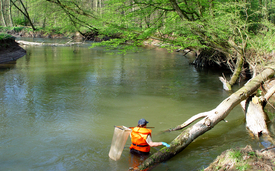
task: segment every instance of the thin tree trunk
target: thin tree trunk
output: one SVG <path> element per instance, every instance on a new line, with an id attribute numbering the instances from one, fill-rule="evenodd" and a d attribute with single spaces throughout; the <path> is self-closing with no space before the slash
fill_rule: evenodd
<path id="1" fill-rule="evenodd" d="M 178 5 L 177 1 L 175 0 L 169 0 L 171 4 L 175 10 L 182 20 L 186 20 L 184 19 L 189 20 L 190 20 L 188 16 L 182 11 Z"/>
<path id="2" fill-rule="evenodd" d="M 233 75 L 232 75 L 230 80 L 229 83 L 231 86 L 235 84 L 237 82 L 237 78 L 238 80 L 241 73 L 244 62 L 244 57 L 241 53 L 240 55 L 238 55 L 236 66 L 234 70 Z"/>
<path id="3" fill-rule="evenodd" d="M 5 21 L 5 17 L 4 14 L 5 16 L 4 11 L 4 4 L 3 0 L 1 0 L 1 5 L 0 3 L 1 7 L 1 10 L 2 20 L 5 27 L 7 26 L 6 19 Z"/>
<path id="4" fill-rule="evenodd" d="M 12 15 L 11 8 L 12 10 L 11 0 L 9 0 L 9 14 L 10 24 L 12 28 L 14 25 L 12 17 Z"/>
<path id="5" fill-rule="evenodd" d="M 167 148 L 167 147 L 162 148 L 162 149 L 155 153 L 143 162 L 138 168 L 138 170 L 143 170 L 152 167 L 158 163 L 163 162 L 171 158 L 182 151 L 195 139 L 209 130 L 213 128 L 216 124 L 225 119 L 232 109 L 242 101 L 246 99 L 259 88 L 262 82 L 275 74 L 275 66 L 271 67 L 266 69 L 261 73 L 254 78 L 248 83 L 243 87 L 233 94 L 220 103 L 216 108 L 210 111 L 203 113 L 206 117 L 189 128 L 185 130 L 179 135 L 170 143 L 171 147 Z M 175 127 L 178 129 L 182 129 L 184 124 Z"/>

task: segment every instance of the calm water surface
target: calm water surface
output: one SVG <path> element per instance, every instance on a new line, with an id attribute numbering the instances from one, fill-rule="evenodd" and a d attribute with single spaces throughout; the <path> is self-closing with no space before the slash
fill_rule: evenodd
<path id="1" fill-rule="evenodd" d="M 54 47 L 46 46 L 24 47 L 27 51 L 27 55 L 18 60 L 14 68 L 0 71 L 0 105 L 1 109 L 0 118 L 0 170 L 83 170 L 98 170 L 125 171 L 134 165 L 128 148 L 130 144 L 129 138 L 119 161 L 112 161 L 108 156 L 115 125 L 136 126 L 139 118 L 145 118 L 149 121 L 149 125 L 154 127 L 152 136 L 154 141 L 160 141 L 171 142 L 180 132 L 176 132 L 160 134 L 162 130 L 174 127 L 182 123 L 195 114 L 213 109 L 230 94 L 222 90 L 222 85 L 218 79 L 220 73 L 197 71 L 180 53 L 169 53 L 162 49 L 146 49 L 139 53 L 130 53 L 126 55 L 114 54 L 107 54 L 101 49 L 89 49 L 89 44 L 80 46 L 66 47 Z M 258 143 L 250 138 L 245 129 L 243 111 L 237 106 L 226 119 L 230 122 L 221 122 L 214 128 L 196 140 L 177 156 L 166 162 L 158 165 L 154 170 L 167 171 L 198 170 L 207 166 L 223 151 L 232 147 L 243 147 L 248 144 L 258 147 Z M 152 149 L 152 153 L 161 148 L 156 147 Z"/>

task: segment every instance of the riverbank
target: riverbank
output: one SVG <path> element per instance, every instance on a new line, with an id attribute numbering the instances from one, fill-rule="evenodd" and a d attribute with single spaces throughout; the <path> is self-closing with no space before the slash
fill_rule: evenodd
<path id="1" fill-rule="evenodd" d="M 263 151 L 253 150 L 249 145 L 244 148 L 240 149 L 241 148 L 231 149 L 227 150 L 224 152 L 214 160 L 214 162 L 209 165 L 210 166 L 203 170 L 206 171 L 215 171 L 238 170 L 242 171 L 247 170 L 255 170 L 274 171 L 275 169 L 275 149 L 267 149 Z"/>
<path id="2" fill-rule="evenodd" d="M 26 52 L 22 47 L 21 48 L 17 42 L 16 42 L 14 37 L 8 37 L 0 40 L 0 64 L 6 64 L 13 63 L 18 59 L 22 57 L 26 54 Z"/>

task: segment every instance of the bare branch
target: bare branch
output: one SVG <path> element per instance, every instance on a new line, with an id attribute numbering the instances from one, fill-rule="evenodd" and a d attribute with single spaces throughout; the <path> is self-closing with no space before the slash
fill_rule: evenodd
<path id="1" fill-rule="evenodd" d="M 207 117 L 210 112 L 211 114 L 211 111 L 207 112 L 200 113 L 192 117 L 182 124 L 177 126 L 178 127 L 174 127 L 176 128 L 166 130 L 165 132 L 169 132 L 183 129 L 184 128 L 192 123 L 197 120 L 201 118 L 203 118 Z"/>

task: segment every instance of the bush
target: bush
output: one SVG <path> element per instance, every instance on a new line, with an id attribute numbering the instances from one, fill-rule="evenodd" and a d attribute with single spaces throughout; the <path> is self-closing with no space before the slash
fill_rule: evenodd
<path id="1" fill-rule="evenodd" d="M 1 34 L 0 32 L 0 40 L 11 38 L 12 36 L 8 34 Z"/>
<path id="2" fill-rule="evenodd" d="M 21 26 L 19 27 L 6 27 L 0 26 L 0 31 L 5 32 L 10 31 L 14 30 L 12 31 L 19 32 L 23 30 L 25 28 Z"/>
<path id="3" fill-rule="evenodd" d="M 9 39 L 7 38 L 12 38 L 12 36 L 8 34 L 4 34 L 0 33 L 0 40 Z"/>
<path id="4" fill-rule="evenodd" d="M 15 17 L 17 18 L 13 18 L 14 25 L 26 25 L 26 19 L 25 21 L 24 17 Z"/>
<path id="5" fill-rule="evenodd" d="M 15 32 L 19 32 L 23 30 L 25 28 L 23 27 L 13 27 L 13 29 Z"/>

